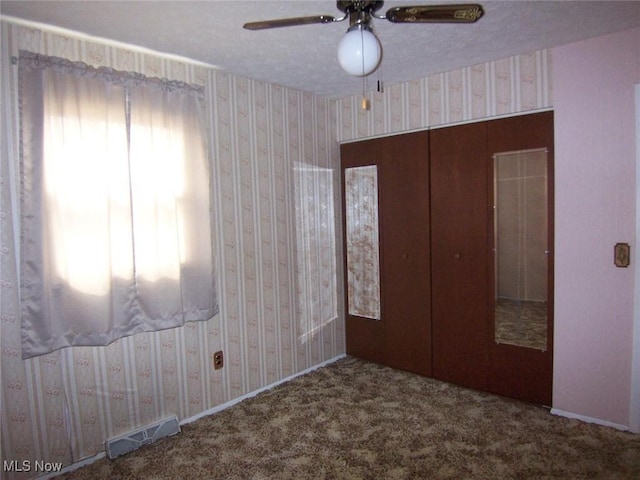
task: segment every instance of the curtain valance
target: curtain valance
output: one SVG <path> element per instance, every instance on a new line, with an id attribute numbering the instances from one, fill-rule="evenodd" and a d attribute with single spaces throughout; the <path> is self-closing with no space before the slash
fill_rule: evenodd
<path id="1" fill-rule="evenodd" d="M 70 75 L 102 78 L 109 83 L 127 86 L 141 86 L 154 87 L 166 91 L 178 91 L 191 92 L 204 99 L 204 87 L 177 80 L 170 80 L 165 78 L 149 77 L 140 73 L 123 71 L 108 67 L 95 67 L 80 61 L 73 61 L 59 57 L 40 54 L 28 51 L 21 50 L 18 57 L 14 57 L 14 61 L 19 63 L 21 70 L 26 71 L 33 69 L 43 69 L 52 68 Z"/>

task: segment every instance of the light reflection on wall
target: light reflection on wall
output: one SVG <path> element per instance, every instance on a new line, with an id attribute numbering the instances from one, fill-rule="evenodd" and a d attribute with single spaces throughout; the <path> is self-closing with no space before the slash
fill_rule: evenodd
<path id="1" fill-rule="evenodd" d="M 299 338 L 302 343 L 306 343 L 312 338 L 326 325 L 337 319 L 337 297 L 336 242 L 333 173 L 332 169 L 298 163 L 294 169 L 295 181 L 296 264 L 297 294 L 297 307 L 299 322 Z"/>

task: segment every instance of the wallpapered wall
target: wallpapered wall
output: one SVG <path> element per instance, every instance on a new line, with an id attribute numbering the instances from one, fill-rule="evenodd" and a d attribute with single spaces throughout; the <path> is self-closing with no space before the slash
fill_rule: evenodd
<path id="1" fill-rule="evenodd" d="M 331 126 L 336 123 L 333 103 L 310 94 L 227 75 L 209 68 L 135 49 L 56 31 L 48 31 L 2 22 L 3 65 L 3 121 L 2 190 L 0 207 L 2 267 L 1 288 L 2 460 L 26 460 L 71 463 L 104 451 L 104 440 L 173 413 L 183 420 L 340 355 L 345 352 L 342 309 L 339 235 L 337 149 Z M 10 205 L 10 187 L 18 172 L 16 113 L 16 67 L 10 67 L 6 52 L 16 56 L 19 48 L 105 66 L 205 85 L 208 94 L 214 181 L 212 194 L 219 291 L 221 313 L 210 321 L 189 323 L 182 328 L 127 337 L 106 347 L 73 347 L 27 361 L 21 359 L 18 283 L 15 266 L 15 206 Z M 211 357 L 216 350 L 225 350 L 225 368 L 213 371 Z"/>
<path id="2" fill-rule="evenodd" d="M 370 112 L 360 109 L 361 95 L 343 98 L 337 101 L 337 141 L 347 141 L 372 136 L 406 131 L 546 108 L 552 107 L 551 56 L 550 50 L 541 50 L 532 53 L 516 56 L 445 72 L 417 80 L 386 86 L 382 93 L 366 92 L 371 102 Z"/>
<path id="3" fill-rule="evenodd" d="M 340 141 L 547 107 L 551 101 L 549 52 L 542 51 L 448 72 L 423 79 L 387 87 L 382 94 L 372 93 L 372 111 L 359 111 L 359 95 L 333 101 L 302 92 L 237 77 L 204 67 L 136 49 L 60 32 L 36 29 L 2 22 L 2 47 L 14 56 L 21 49 L 205 85 L 208 94 L 214 179 L 212 198 L 221 306 L 221 313 L 209 322 L 191 323 L 182 328 L 124 338 L 107 347 L 75 347 L 26 361 L 21 361 L 14 222 L 8 186 L 17 173 L 17 125 L 4 121 L 0 204 L 2 276 L 1 280 L 2 376 L 2 459 L 60 462 L 67 464 L 104 451 L 104 440 L 174 412 L 183 420 L 345 353 L 341 259 L 338 147 Z M 3 82 L 3 119 L 17 119 L 15 96 L 15 69 L 11 69 L 8 82 Z M 215 371 L 211 367 L 211 354 L 222 348 L 225 353 L 225 368 Z M 3 58 L 3 71 L 10 60 Z"/>

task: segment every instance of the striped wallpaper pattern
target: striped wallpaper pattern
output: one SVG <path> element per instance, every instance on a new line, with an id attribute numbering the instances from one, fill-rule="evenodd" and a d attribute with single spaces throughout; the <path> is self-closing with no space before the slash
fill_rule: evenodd
<path id="1" fill-rule="evenodd" d="M 360 108 L 362 95 L 351 96 L 337 100 L 337 141 L 344 141 L 421 129 L 547 108 L 552 106 L 551 63 L 550 50 L 541 50 L 532 53 L 515 56 L 437 74 L 428 77 L 384 87 L 382 93 L 372 91 L 367 93 L 370 103 L 370 110 L 366 111 Z"/>

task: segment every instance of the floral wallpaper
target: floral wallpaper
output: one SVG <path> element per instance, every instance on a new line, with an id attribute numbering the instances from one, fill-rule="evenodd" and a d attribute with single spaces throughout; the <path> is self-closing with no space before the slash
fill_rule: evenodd
<path id="1" fill-rule="evenodd" d="M 345 352 L 343 311 L 341 303 L 340 222 L 336 207 L 339 203 L 338 147 L 333 138 L 335 110 L 331 101 L 310 94 L 240 78 L 196 64 L 88 38 L 2 22 L 3 117 L 2 146 L 0 217 L 1 284 L 2 461 L 56 462 L 66 465 L 104 452 L 105 440 L 175 413 L 181 421 L 187 421 L 221 405 L 341 355 Z M 22 49 L 159 77 L 205 85 L 209 103 L 210 143 L 214 181 L 211 194 L 221 313 L 208 322 L 188 323 L 182 328 L 130 336 L 105 347 L 73 347 L 29 360 L 21 360 L 17 270 L 15 266 L 18 206 L 10 200 L 18 176 L 17 69 L 9 62 Z M 226 366 L 220 370 L 213 370 L 212 354 L 223 349 Z M 34 470 L 19 472 L 2 472 L 2 478 L 29 478 L 40 472 Z"/>

